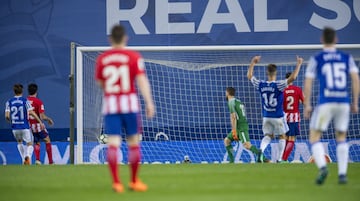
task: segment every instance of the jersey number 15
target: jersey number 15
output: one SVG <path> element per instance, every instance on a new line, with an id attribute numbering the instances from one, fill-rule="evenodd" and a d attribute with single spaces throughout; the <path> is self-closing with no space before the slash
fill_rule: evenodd
<path id="1" fill-rule="evenodd" d="M 326 84 L 327 88 L 332 89 L 335 87 L 339 89 L 342 89 L 346 87 L 346 67 L 345 63 L 342 63 L 338 62 L 336 63 L 327 63 L 323 65 L 322 70 L 322 74 L 325 75 L 326 80 Z"/>

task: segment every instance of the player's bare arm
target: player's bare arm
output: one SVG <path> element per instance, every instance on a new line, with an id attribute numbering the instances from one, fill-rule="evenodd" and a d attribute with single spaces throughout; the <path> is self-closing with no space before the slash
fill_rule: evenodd
<path id="1" fill-rule="evenodd" d="M 236 130 L 237 126 L 237 119 L 235 111 L 234 113 L 231 113 L 230 115 L 231 121 L 232 131 L 233 139 L 235 140 L 239 140 L 237 136 L 237 128 Z"/>
<path id="2" fill-rule="evenodd" d="M 313 78 L 306 78 L 304 82 L 304 92 L 305 96 L 304 107 L 304 117 L 305 119 L 309 119 L 311 114 L 312 108 L 310 103 L 312 90 L 313 82 Z"/>
<path id="3" fill-rule="evenodd" d="M 36 111 L 30 110 L 28 111 L 30 115 L 34 117 L 40 124 L 41 125 L 41 129 L 44 129 L 45 128 L 43 123 L 40 118 L 35 112 Z"/>
<path id="4" fill-rule="evenodd" d="M 11 112 L 7 111 L 5 113 L 5 118 L 9 123 L 11 119 L 10 118 L 10 113 Z"/>
<path id="5" fill-rule="evenodd" d="M 302 58 L 298 56 L 297 57 L 297 62 L 295 70 L 293 72 L 287 80 L 287 84 L 292 83 L 297 77 L 299 73 L 301 66 L 303 62 L 303 58 Z"/>
<path id="6" fill-rule="evenodd" d="M 40 117 L 42 120 L 47 121 L 50 126 L 54 125 L 54 124 L 53 120 L 44 113 L 40 113 Z"/>
<path id="7" fill-rule="evenodd" d="M 257 56 L 253 57 L 249 66 L 247 74 L 248 79 L 251 80 L 252 76 L 253 78 L 253 73 L 255 64 L 256 64 L 260 61 L 261 57 L 262 56 Z"/>
<path id="8" fill-rule="evenodd" d="M 352 90 L 352 96 L 353 94 L 352 100 L 351 109 L 353 113 L 357 113 L 359 112 L 358 103 L 359 95 L 360 91 L 359 84 L 359 78 L 358 73 L 351 73 L 350 76 L 351 74 Z"/>
<path id="9" fill-rule="evenodd" d="M 143 97 L 145 101 L 146 109 L 146 114 L 147 118 L 153 118 L 155 114 L 155 108 L 152 97 L 149 80 L 145 74 L 141 74 L 136 77 L 137 84 Z"/>

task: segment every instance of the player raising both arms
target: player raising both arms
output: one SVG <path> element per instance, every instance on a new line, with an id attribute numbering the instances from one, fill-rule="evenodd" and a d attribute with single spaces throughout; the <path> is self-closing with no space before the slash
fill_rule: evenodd
<path id="1" fill-rule="evenodd" d="M 28 118 L 29 114 L 34 117 L 39 124 L 40 128 L 44 129 L 44 126 L 40 119 L 34 111 L 29 101 L 26 100 L 26 98 L 22 97 L 23 91 L 23 86 L 20 84 L 14 84 L 13 89 L 15 96 L 6 102 L 5 112 L 5 116 L 6 120 L 10 122 L 12 127 L 12 131 L 14 136 L 18 143 L 17 147 L 23 162 L 26 166 L 31 164 L 31 156 L 33 151 L 32 140 L 32 135 L 30 129 Z M 26 150 L 24 150 L 23 141 L 25 141 L 26 145 Z"/>
<path id="2" fill-rule="evenodd" d="M 248 123 L 246 117 L 245 106 L 240 100 L 235 98 L 235 88 L 229 86 L 226 90 L 226 98 L 228 102 L 229 112 L 230 110 L 230 115 L 232 130 L 224 140 L 224 144 L 226 148 L 229 157 L 230 163 L 234 163 L 233 146 L 230 144 L 234 141 L 241 141 L 241 142 L 245 148 L 251 151 L 258 156 L 262 153 L 255 146 L 251 144 L 249 137 L 248 127 Z"/>
<path id="3" fill-rule="evenodd" d="M 352 56 L 337 50 L 335 46 L 337 40 L 335 30 L 327 27 L 323 31 L 321 40 L 324 46 L 323 51 L 310 58 L 306 71 L 304 87 L 305 97 L 304 117 L 308 119 L 312 110 L 310 101 L 312 92 L 313 80 L 317 78 L 320 88 L 317 106 L 311 116 L 310 125 L 310 140 L 313 156 L 316 164 L 319 169 L 319 174 L 315 182 L 320 185 L 324 183 L 328 173 L 325 157 L 324 145 L 320 142 L 321 134 L 326 131 L 331 121 L 333 120 L 336 135 L 337 145 L 336 152 L 338 164 L 338 180 L 340 184 L 347 184 L 347 171 L 349 147 L 346 141 L 346 133 L 348 129 L 350 114 L 350 97 L 348 89 L 348 81 L 350 76 L 352 85 L 352 103 L 351 108 L 353 113 L 358 113 L 359 83 L 359 78 L 358 74 L 359 70 L 354 61 Z"/>
<path id="4" fill-rule="evenodd" d="M 270 143 L 275 134 L 275 136 L 279 136 L 279 154 L 278 161 L 281 161 L 282 157 L 285 147 L 286 142 L 285 139 L 285 134 L 288 130 L 288 127 L 286 123 L 284 118 L 283 103 L 283 92 L 287 85 L 295 80 L 299 72 L 303 59 L 297 56 L 297 62 L 296 67 L 294 71 L 288 79 L 277 81 L 276 76 L 277 68 L 275 64 L 269 64 L 267 67 L 267 71 L 268 81 L 262 81 L 253 76 L 254 67 L 256 63 L 260 62 L 260 56 L 256 56 L 252 58 L 247 74 L 248 79 L 251 80 L 252 84 L 254 85 L 261 95 L 262 101 L 263 119 L 263 123 L 262 127 L 264 136 L 261 142 L 260 148 L 262 152 L 263 152 Z M 264 155 L 263 154 L 258 158 L 259 162 L 264 162 Z"/>
<path id="5" fill-rule="evenodd" d="M 141 159 L 140 146 L 139 125 L 138 116 L 140 111 L 138 97 L 135 86 L 135 80 L 145 101 L 146 109 L 146 114 L 148 118 L 152 118 L 155 113 L 155 108 L 153 103 L 149 81 L 145 73 L 144 64 L 142 57 L 138 52 L 124 49 L 127 43 L 127 36 L 124 27 L 120 25 L 112 27 L 110 39 L 112 49 L 105 52 L 97 58 L 96 65 L 95 78 L 104 92 L 103 107 L 104 122 L 105 128 L 104 133 L 108 135 L 108 142 L 107 159 L 113 182 L 113 190 L 120 193 L 125 190 L 118 176 L 117 155 L 121 140 L 122 129 L 124 128 L 126 132 L 129 153 L 128 158 L 130 165 L 131 174 L 129 188 L 134 191 L 147 191 L 147 186 L 138 177 L 139 164 Z"/>
<path id="6" fill-rule="evenodd" d="M 289 130 L 286 134 L 286 144 L 284 152 L 282 156 L 282 161 L 284 162 L 288 162 L 288 158 L 292 151 L 294 147 L 294 143 L 297 135 L 300 135 L 300 118 L 299 105 L 304 102 L 304 96 L 301 88 L 297 86 L 293 85 L 291 81 L 288 86 L 288 87 L 285 88 L 284 93 L 284 97 L 283 108 L 285 113 L 287 124 L 289 128 Z M 291 76 L 291 72 L 290 72 L 286 74 L 286 79 L 287 79 Z"/>
<path id="7" fill-rule="evenodd" d="M 40 140 L 44 140 L 46 145 L 46 151 L 48 156 L 49 164 L 53 164 L 52 151 L 52 149 L 50 139 L 48 132 L 45 127 L 43 130 L 40 125 L 34 118 L 30 117 L 29 120 L 34 139 L 34 146 L 35 160 L 36 158 L 35 164 L 39 165 L 41 164 L 40 157 Z M 54 123 L 52 119 L 46 115 L 45 116 L 45 111 L 43 103 L 38 97 L 37 99 L 37 94 L 38 86 L 33 83 L 28 85 L 28 92 L 29 96 L 27 98 L 28 100 L 31 104 L 34 109 L 34 111 L 42 120 L 47 121 L 49 125 L 53 125 Z"/>

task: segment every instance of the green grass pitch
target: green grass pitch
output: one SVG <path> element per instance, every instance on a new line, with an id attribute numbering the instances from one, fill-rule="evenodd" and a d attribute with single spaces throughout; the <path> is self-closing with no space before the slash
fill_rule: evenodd
<path id="1" fill-rule="evenodd" d="M 141 179 L 149 185 L 149 192 L 139 193 L 127 191 L 123 194 L 112 193 L 109 173 L 106 165 L 85 165 L 73 166 L 69 165 L 63 166 L 16 166 L 12 165 L 0 167 L 0 200 L 7 201 L 73 201 L 106 201 L 116 200 L 149 201 L 221 201 L 239 200 L 248 201 L 252 200 L 281 201 L 306 201 L 310 200 L 325 201 L 343 201 L 360 200 L 360 163 L 351 163 L 349 167 L 349 183 L 345 185 L 337 185 L 337 164 L 329 164 L 330 174 L 324 186 L 315 186 L 314 181 L 317 174 L 317 170 L 314 164 L 201 164 L 145 165 L 141 166 Z M 129 173 L 127 166 L 120 166 L 122 179 L 127 186 Z"/>

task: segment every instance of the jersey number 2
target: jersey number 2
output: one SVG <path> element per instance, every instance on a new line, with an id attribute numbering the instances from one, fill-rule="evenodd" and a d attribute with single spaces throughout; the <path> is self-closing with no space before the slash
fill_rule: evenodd
<path id="1" fill-rule="evenodd" d="M 104 77 L 106 77 L 105 86 L 105 91 L 108 93 L 117 93 L 121 92 L 125 93 L 129 91 L 130 89 L 129 67 L 126 65 L 122 65 L 118 67 L 116 66 L 110 65 L 105 67 L 103 73 Z"/>
<path id="2" fill-rule="evenodd" d="M 293 103 L 294 105 L 294 97 L 292 96 L 287 96 L 286 101 L 287 105 L 286 103 L 286 109 L 289 110 L 293 110 L 294 108 Z"/>

